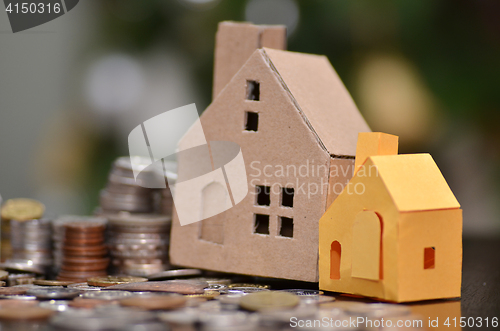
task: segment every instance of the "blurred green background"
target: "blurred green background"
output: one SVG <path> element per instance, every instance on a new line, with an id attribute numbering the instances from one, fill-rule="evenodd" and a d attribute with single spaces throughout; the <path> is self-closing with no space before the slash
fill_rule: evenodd
<path id="1" fill-rule="evenodd" d="M 127 134 L 142 121 L 173 108 L 195 102 L 201 113 L 211 101 L 214 38 L 218 22 L 223 20 L 250 21 L 260 24 L 287 24 L 290 51 L 325 54 L 338 72 L 372 129 L 400 135 L 400 153 L 431 152 L 464 209 L 464 233 L 470 236 L 498 235 L 500 231 L 500 78 L 500 2 L 493 0 L 424 0 L 414 1 L 378 0 L 82 0 L 75 9 L 58 19 L 28 31 L 12 34 L 6 13 L 0 15 L 0 192 L 3 198 L 30 197 L 42 200 L 52 214 L 89 214 L 97 206 L 99 190 L 104 187 L 111 162 L 118 156 L 128 154 Z"/>

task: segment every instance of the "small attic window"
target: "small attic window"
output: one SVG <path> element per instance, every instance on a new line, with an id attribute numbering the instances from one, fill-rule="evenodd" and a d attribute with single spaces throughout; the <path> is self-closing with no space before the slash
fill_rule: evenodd
<path id="1" fill-rule="evenodd" d="M 252 131 L 257 132 L 258 130 L 258 128 L 259 114 L 255 112 L 246 111 L 246 117 L 245 130 L 248 131 Z"/>
<path id="2" fill-rule="evenodd" d="M 247 85 L 246 98 L 247 100 L 256 101 L 260 101 L 260 83 L 256 81 L 251 80 L 247 80 Z"/>

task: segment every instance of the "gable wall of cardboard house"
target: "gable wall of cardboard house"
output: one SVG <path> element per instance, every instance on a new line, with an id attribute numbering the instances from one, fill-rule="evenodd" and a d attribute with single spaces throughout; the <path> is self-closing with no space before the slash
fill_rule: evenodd
<path id="1" fill-rule="evenodd" d="M 241 147 L 246 166 L 250 193 L 240 204 L 224 213 L 224 244 L 220 245 L 199 240 L 201 222 L 181 227 L 174 213 L 170 254 L 173 264 L 221 271 L 308 281 L 318 281 L 318 222 L 325 210 L 328 184 L 328 170 L 330 166 L 330 156 L 318 143 L 317 139 L 305 123 L 287 94 L 260 52 L 256 51 L 202 115 L 201 120 L 207 140 L 227 140 L 237 142 Z M 280 207 L 280 192 L 271 192 L 271 207 L 255 207 L 255 184 L 264 185 L 266 181 L 274 185 L 295 187 L 294 209 Z M 253 233 L 253 219 L 256 212 L 270 215 L 270 232 L 268 236 Z M 280 237 L 278 232 L 278 216 L 292 217 L 294 221 L 294 239 Z M 260 81 L 260 101 L 246 101 L 245 96 L 247 79 Z M 248 132 L 244 130 L 245 111 L 253 111 L 259 114 L 258 132 Z M 299 169 L 302 165 L 304 176 L 277 177 L 276 172 L 280 167 Z M 181 142 L 181 146 L 191 144 L 189 131 Z M 322 173 L 312 172 L 311 167 L 322 169 Z M 263 172 L 265 166 L 271 177 L 267 177 Z M 309 173 L 304 172 L 309 167 Z"/>

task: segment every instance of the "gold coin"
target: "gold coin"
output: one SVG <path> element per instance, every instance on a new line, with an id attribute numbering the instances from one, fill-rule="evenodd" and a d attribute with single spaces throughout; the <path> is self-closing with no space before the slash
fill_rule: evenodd
<path id="1" fill-rule="evenodd" d="M 115 285 L 133 283 L 142 282 L 146 282 L 149 280 L 146 278 L 141 277 L 123 276 L 105 276 L 103 277 L 95 277 L 89 278 L 88 277 L 87 282 L 89 286 L 94 286 L 105 287 Z"/>
<path id="2" fill-rule="evenodd" d="M 250 287 L 264 289 L 270 289 L 270 285 L 255 284 L 239 283 L 234 283 L 227 286 L 231 289 L 234 288 L 246 288 Z"/>
<path id="3" fill-rule="evenodd" d="M 35 280 L 33 283 L 33 284 L 43 286 L 66 286 L 71 284 L 78 283 L 74 281 L 70 281 L 52 280 Z"/>
<path id="4" fill-rule="evenodd" d="M 191 294 L 185 295 L 186 297 L 193 298 L 205 298 L 209 300 L 211 300 L 220 295 L 220 293 L 221 292 L 208 290 L 203 293 L 199 294 Z"/>
<path id="5" fill-rule="evenodd" d="M 34 219 L 38 219 L 42 217 L 45 210 L 45 206 L 38 201 L 30 199 L 18 198 L 20 199 L 13 199 L 7 200 L 1 209 L 1 215 L 2 219 L 8 220 L 12 220 L 23 221 Z"/>
<path id="6" fill-rule="evenodd" d="M 8 272 L 4 270 L 0 270 L 0 280 L 2 280 L 2 281 L 8 278 L 9 273 Z"/>
<path id="7" fill-rule="evenodd" d="M 264 291 L 260 292 L 251 293 L 242 297 L 239 302 L 240 306 L 246 310 L 255 311 L 272 310 L 289 308 L 294 307 L 298 305 L 300 300 L 298 296 L 294 294 L 285 292 L 273 291 Z"/>

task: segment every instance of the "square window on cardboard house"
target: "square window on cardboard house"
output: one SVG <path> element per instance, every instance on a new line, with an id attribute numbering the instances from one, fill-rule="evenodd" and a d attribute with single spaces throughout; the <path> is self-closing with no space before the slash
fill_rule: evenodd
<path id="1" fill-rule="evenodd" d="M 247 100 L 256 101 L 260 101 L 260 83 L 256 81 L 252 80 L 247 80 L 246 94 L 246 98 Z"/>

